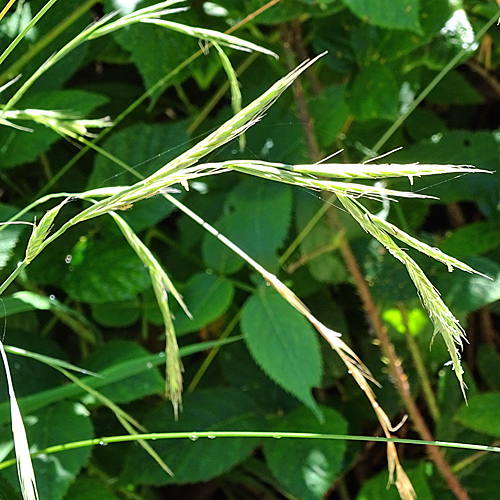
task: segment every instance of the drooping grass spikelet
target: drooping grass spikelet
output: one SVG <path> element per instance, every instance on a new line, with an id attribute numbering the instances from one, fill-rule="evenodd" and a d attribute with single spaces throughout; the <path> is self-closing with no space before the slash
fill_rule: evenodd
<path id="1" fill-rule="evenodd" d="M 176 337 L 172 321 L 170 309 L 168 303 L 168 292 L 172 293 L 181 306 L 189 317 L 191 316 L 180 295 L 157 260 L 146 246 L 137 236 L 126 222 L 120 216 L 113 212 L 109 212 L 131 246 L 137 254 L 149 271 L 158 305 L 161 311 L 165 328 L 166 342 L 166 386 L 165 393 L 172 403 L 175 416 L 177 419 L 179 406 L 182 406 L 182 373 L 183 369 Z"/>
<path id="2" fill-rule="evenodd" d="M 427 310 L 434 327 L 434 335 L 439 332 L 442 336 L 449 352 L 454 370 L 465 398 L 465 384 L 463 378 L 463 369 L 460 362 L 460 355 L 458 347 L 462 348 L 465 337 L 465 333 L 457 320 L 443 301 L 438 291 L 432 284 L 416 262 L 410 257 L 394 242 L 390 236 L 373 222 L 368 212 L 356 201 L 342 195 L 338 197 L 344 206 L 363 228 L 376 239 L 397 259 L 404 264 L 417 290 L 422 303 Z"/>
<path id="3" fill-rule="evenodd" d="M 33 467 L 32 463 L 25 429 L 17 401 L 12 381 L 7 357 L 2 343 L 0 340 L 0 350 L 3 362 L 7 380 L 10 404 L 12 424 L 12 429 L 19 479 L 22 494 L 24 500 L 38 500 L 38 495 Z"/>

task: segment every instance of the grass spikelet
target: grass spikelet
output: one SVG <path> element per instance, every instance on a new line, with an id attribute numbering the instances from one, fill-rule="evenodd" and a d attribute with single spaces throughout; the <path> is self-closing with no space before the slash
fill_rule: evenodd
<path id="1" fill-rule="evenodd" d="M 16 457 L 19 480 L 22 494 L 24 500 L 38 500 L 38 495 L 33 467 L 32 463 L 25 429 L 13 386 L 7 357 L 2 342 L 0 342 L 0 350 L 3 362 L 7 380 L 10 404 L 12 424 L 12 430 Z"/>
<path id="2" fill-rule="evenodd" d="M 203 40 L 207 42 L 215 43 L 226 46 L 233 49 L 249 52 L 253 51 L 263 53 L 278 58 L 277 54 L 260 46 L 231 35 L 208 29 L 189 26 L 175 22 L 158 19 L 145 18 L 141 21 L 144 23 L 150 23 L 176 31 L 183 34 Z"/>
<path id="3" fill-rule="evenodd" d="M 389 475 L 389 481 L 388 486 L 391 484 L 395 484 L 402 500 L 414 500 L 417 496 L 415 491 L 408 477 L 404 471 L 400 463 L 396 450 L 395 443 L 393 442 L 387 442 L 387 451 Z M 393 479 L 395 474 L 395 480 Z"/>
<path id="4" fill-rule="evenodd" d="M 25 260 L 28 265 L 38 254 L 42 250 L 43 246 L 42 246 L 50 231 L 54 220 L 61 208 L 68 202 L 70 198 L 67 198 L 58 205 L 45 213 L 38 225 L 34 223 L 33 230 L 27 245 Z"/>
<path id="5" fill-rule="evenodd" d="M 321 54 L 313 59 L 305 61 L 285 76 L 279 80 L 260 96 L 213 132 L 193 147 L 170 162 L 146 180 L 150 183 L 159 178 L 190 166 L 196 163 L 206 155 L 240 135 L 259 120 L 267 110 L 293 82 L 296 78 L 319 59 L 324 54 Z"/>
<path id="6" fill-rule="evenodd" d="M 168 292 L 171 292 L 189 317 L 192 317 L 183 301 L 181 296 L 177 291 L 161 266 L 151 252 L 137 236 L 130 227 L 120 216 L 113 212 L 109 213 L 113 218 L 131 246 L 148 269 L 149 270 L 157 302 L 162 314 L 165 328 L 166 342 L 166 385 L 165 394 L 172 403 L 175 416 L 177 419 L 179 406 L 182 406 L 182 375 L 183 367 L 181 362 L 177 340 L 171 317 L 170 309 L 168 303 Z"/>
<path id="7" fill-rule="evenodd" d="M 465 384 L 463 378 L 463 369 L 460 362 L 460 355 L 458 347 L 462 348 L 465 337 L 465 333 L 457 320 L 443 301 L 438 291 L 432 284 L 416 262 L 397 246 L 390 236 L 376 225 L 363 207 L 359 203 L 344 196 L 338 196 L 344 206 L 363 228 L 376 239 L 397 259 L 404 264 L 417 290 L 422 303 L 427 311 L 434 326 L 434 334 L 441 333 L 449 352 L 454 370 L 465 399 Z"/>

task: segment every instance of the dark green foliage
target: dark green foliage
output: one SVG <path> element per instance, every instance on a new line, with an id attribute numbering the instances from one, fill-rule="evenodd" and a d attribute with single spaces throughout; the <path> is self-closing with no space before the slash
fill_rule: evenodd
<path id="1" fill-rule="evenodd" d="M 279 59 L 224 48 L 238 74 L 244 107 L 306 58 L 328 51 L 245 134 L 246 145 L 234 140 L 201 159 L 202 164 L 244 159 L 307 165 L 342 150 L 331 162 L 354 164 L 399 147 L 403 149 L 375 162 L 474 165 L 493 174 L 465 174 L 384 180 L 386 187 L 438 197 L 422 200 L 360 200 L 369 210 L 431 246 L 435 246 L 493 279 L 447 268 L 401 245 L 421 266 L 470 337 L 463 354 L 468 405 L 463 398 L 441 337 L 433 338 L 433 328 L 404 266 L 359 226 L 331 195 L 232 172 L 197 178 L 186 185 L 175 184 L 175 196 L 293 290 L 320 321 L 339 333 L 383 386 L 373 391 L 394 425 L 407 413 L 373 330 L 343 256 L 343 243 L 348 243 L 411 386 L 411 393 L 435 439 L 490 444 L 500 436 L 499 314 L 500 286 L 500 176 L 497 72 L 500 64 L 500 28 L 494 24 L 497 9 L 495 1 L 463 2 L 467 21 L 460 29 L 448 23 L 455 9 L 449 0 L 281 0 L 268 9 L 268 0 L 190 1 L 188 10 L 171 14 L 165 19 L 222 32 L 251 15 L 233 34 L 278 53 Z M 74 137 L 62 139 L 52 128 L 27 120 L 8 120 L 33 132 L 0 125 L 0 222 L 6 222 L 43 194 L 65 192 L 15 219 L 43 226 L 35 241 L 30 225 L 0 225 L 0 286 L 29 251 L 30 264 L 0 298 L 0 327 L 5 343 L 84 367 L 82 382 L 118 405 L 147 432 L 254 431 L 381 435 L 373 409 L 330 344 L 321 339 L 311 323 L 256 274 L 245 261 L 158 193 L 119 212 L 171 278 L 192 318 L 180 307 L 167 283 L 160 286 L 160 298 L 167 302 L 182 355 L 184 390 L 177 420 L 165 394 L 165 327 L 149 271 L 107 215 L 75 225 L 36 255 L 39 245 L 99 197 L 58 205 L 70 193 L 132 185 L 191 148 L 233 115 L 227 77 L 215 48 L 152 24 L 138 23 L 79 46 L 36 82 L 13 108 L 57 111 L 73 118 L 95 119 L 109 115 L 113 123 L 96 142 L 101 151 L 88 149 Z M 33 460 L 41 500 L 194 498 L 201 490 L 206 499 L 399 499 L 396 487 L 387 488 L 385 445 L 316 439 L 202 438 L 180 438 L 148 442 L 173 473 L 172 477 L 137 443 L 110 444 L 44 454 Z M 127 420 L 97 396 L 41 362 L 9 353 L 12 376 L 32 451 L 80 440 L 126 434 Z M 0 67 L 1 86 L 22 73 L 21 79 L 1 91 L 2 105 L 53 54 L 95 20 L 125 5 L 131 11 L 154 4 L 154 0 L 104 2 L 57 2 Z M 473 455 L 473 450 L 446 450 L 445 458 L 472 499 L 495 500 L 498 496 L 498 454 Z M 420 500 L 448 499 L 448 487 L 422 447 L 407 445 L 398 452 Z M 21 2 L 0 21 L 0 47 L 3 51 L 45 2 Z M 7 388 L 0 387 L 0 445 L 3 461 L 13 457 Z M 15 466 L 0 471 L 0 498 L 19 499 Z M 491 20 L 492 26 L 477 47 L 471 39 Z M 408 422 L 399 435 L 418 438 Z M 428 90 L 425 99 L 407 116 L 416 98 Z M 120 116 L 145 91 L 149 95 Z M 89 127 L 87 141 L 100 131 Z M 456 55 L 460 64 L 445 68 Z M 397 129 L 382 137 L 403 116 Z"/>

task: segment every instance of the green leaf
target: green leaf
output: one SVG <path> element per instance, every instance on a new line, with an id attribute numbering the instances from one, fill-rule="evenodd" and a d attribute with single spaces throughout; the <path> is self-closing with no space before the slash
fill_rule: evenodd
<path id="1" fill-rule="evenodd" d="M 116 403 L 127 403 L 149 395 L 162 393 L 165 388 L 165 381 L 157 369 L 153 369 L 142 372 L 107 385 L 101 388 L 100 392 Z M 121 340 L 109 342 L 99 348 L 90 355 L 84 362 L 84 367 L 94 372 L 97 372 L 117 365 L 124 362 L 142 357 L 148 352 L 137 344 L 130 341 Z"/>
<path id="2" fill-rule="evenodd" d="M 372 62 L 361 70 L 355 77 L 348 94 L 348 103 L 349 107 L 358 120 L 364 121 L 379 118 L 393 120 L 397 118 L 399 109 L 398 99 L 399 91 L 398 86 L 393 74 L 387 66 L 378 62 Z"/>
<path id="3" fill-rule="evenodd" d="M 468 200 L 477 202 L 489 210 L 496 211 L 500 187 L 499 162 L 499 138 L 490 132 L 483 132 L 459 131 L 453 130 L 433 137 L 413 146 L 409 146 L 391 155 L 391 163 L 414 163 L 472 165 L 478 168 L 498 172 L 493 174 L 464 174 L 460 177 L 452 176 L 439 176 L 439 181 L 432 177 L 415 179 L 413 190 L 438 197 L 441 203 L 445 203 Z M 407 189 L 408 181 L 395 181 L 392 187 L 396 188 L 400 185 Z"/>
<path id="4" fill-rule="evenodd" d="M 240 391 L 244 391 L 246 395 L 252 398 L 261 410 L 267 414 L 281 415 L 295 409 L 300 403 L 298 400 L 268 377 L 256 363 L 243 342 L 236 342 L 227 346 L 218 353 L 217 358 L 222 374 L 229 384 Z"/>
<path id="5" fill-rule="evenodd" d="M 497 417 L 500 411 L 500 392 L 493 392 L 491 393 L 481 394 L 471 397 L 467 405 L 463 405 L 455 414 L 455 418 L 459 423 L 468 428 L 496 437 L 500 437 L 500 422 Z"/>
<path id="6" fill-rule="evenodd" d="M 320 384 L 322 372 L 322 364 L 318 340 L 313 329 L 305 318 L 273 290 L 263 288 L 244 303 L 241 323 L 241 327 L 245 337 L 247 345 L 254 359 L 264 372 L 285 389 L 294 395 L 313 411 L 318 419 L 322 419 L 321 412 L 311 394 L 311 389 Z"/>
<path id="7" fill-rule="evenodd" d="M 72 268 L 68 273 L 63 283 L 65 291 L 75 300 L 96 304 L 132 299 L 137 294 L 150 286 L 150 280 L 149 273 L 135 253 L 125 242 L 117 248 L 106 241 L 98 241 L 90 244 L 86 252 L 82 263 Z"/>
<path id="8" fill-rule="evenodd" d="M 25 423 L 28 441 L 32 449 L 40 450 L 50 446 L 70 442 L 94 438 L 91 421 L 86 408 L 79 403 L 71 402 L 62 402 L 51 406 L 39 412 L 31 418 L 25 418 Z M 90 457 L 91 451 L 90 446 L 71 450 L 66 450 L 56 454 L 38 456 L 32 459 L 40 498 L 58 500 L 62 498 L 80 470 L 86 465 Z M 12 467 L 3 472 L 13 485 L 18 485 L 17 471 Z"/>
<path id="9" fill-rule="evenodd" d="M 168 81 L 169 85 L 181 82 L 189 76 L 189 71 L 173 71 L 199 50 L 198 42 L 191 37 L 151 24 L 139 23 L 114 32 L 113 36 L 120 45 L 131 53 L 131 58 L 142 77 L 145 87 L 149 89 L 167 74 L 172 73 L 172 78 Z M 177 14 L 171 18 L 177 22 L 186 22 L 186 24 L 194 24 L 198 21 L 192 13 Z M 160 92 L 156 91 L 152 97 L 154 103 L 158 98 Z M 158 2 L 142 2 L 141 7 Z M 208 57 L 217 57 L 215 53 Z"/>
<path id="10" fill-rule="evenodd" d="M 303 440 L 295 440 L 282 439 L 278 440 L 267 440 L 264 444 L 264 453 L 268 466 L 274 475 L 283 486 L 296 497 L 302 500 L 319 500 L 323 498 L 333 483 L 340 468 L 345 451 L 346 445 L 345 441 Z M 279 419 L 277 424 L 273 430 L 285 432 L 295 432 L 299 429 L 303 432 L 343 435 L 347 432 L 347 424 L 341 414 L 331 408 L 321 407 L 326 422 L 320 423 L 312 416 L 308 410 L 302 407 Z"/>
<path id="11" fill-rule="evenodd" d="M 409 30 L 419 34 L 422 32 L 418 17 L 420 5 L 419 0 L 343 0 L 344 4 L 357 16 L 366 22 L 379 26 L 391 29 Z"/>
<path id="12" fill-rule="evenodd" d="M 349 115 L 349 111 L 344 101 L 345 85 L 333 85 L 327 88 L 318 96 L 310 100 L 309 105 L 309 111 L 313 120 L 315 132 L 318 140 L 319 146 L 325 149 L 332 145 L 337 136 L 342 129 Z"/>
<path id="13" fill-rule="evenodd" d="M 91 310 L 93 318 L 102 325 L 113 328 L 130 326 L 138 320 L 140 316 L 139 303 L 136 299 L 122 301 L 110 302 L 98 304 L 91 304 Z"/>
<path id="14" fill-rule="evenodd" d="M 393 485 L 388 487 L 388 472 L 385 470 L 366 481 L 363 485 L 360 491 L 356 497 L 356 500 L 372 500 L 376 499 L 393 500 L 401 500 L 397 488 Z M 422 461 L 418 466 L 412 467 L 407 467 L 403 466 L 416 492 L 418 500 L 435 500 L 428 483 L 428 474 L 426 470 L 426 464 Z"/>
<path id="15" fill-rule="evenodd" d="M 71 486 L 64 498 L 66 500 L 88 500 L 92 499 L 107 500 L 119 500 L 119 497 L 113 494 L 111 490 L 107 488 L 105 484 L 98 479 L 93 477 L 79 477 Z"/>
<path id="16" fill-rule="evenodd" d="M 500 299 L 500 288 L 497 281 L 500 277 L 500 266 L 497 262 L 481 257 L 473 257 L 466 259 L 466 263 L 478 271 L 491 277 L 491 281 L 485 277 L 457 271 L 450 273 L 440 275 L 437 281 L 437 286 L 440 291 L 444 301 L 451 307 L 465 313 L 476 310 L 483 306 Z"/>
<path id="17" fill-rule="evenodd" d="M 173 322 L 175 330 L 178 335 L 196 331 L 214 321 L 222 315 L 228 308 L 232 302 L 234 294 L 234 288 L 230 280 L 213 274 L 201 273 L 193 276 L 184 287 L 180 288 L 184 301 L 193 317 L 192 319 L 187 317 L 185 313 L 176 305 L 172 304 L 172 311 L 175 317 Z"/>
<path id="18" fill-rule="evenodd" d="M 426 99 L 431 102 L 439 104 L 453 104 L 466 105 L 479 104 L 485 102 L 482 96 L 462 74 L 457 71 L 450 71 L 433 89 Z M 452 93 L 449 89 L 453 89 Z"/>
<path id="19" fill-rule="evenodd" d="M 477 369 L 483 379 L 489 387 L 495 390 L 500 390 L 500 372 L 498 368 L 500 365 L 500 355 L 492 345 L 483 344 L 478 346 L 477 356 L 476 361 L 477 365 Z"/>
<path id="20" fill-rule="evenodd" d="M 228 209 L 233 209 L 231 213 L 222 216 L 215 225 L 218 230 L 264 267 L 272 272 L 276 270 L 278 266 L 277 251 L 283 243 L 288 231 L 291 217 L 292 195 L 291 187 L 254 178 L 247 178 L 238 185 L 231 193 L 228 199 Z M 203 244 L 202 251 L 206 265 L 222 273 L 234 273 L 243 267 L 244 261 L 211 235 L 207 234 Z"/>
<path id="21" fill-rule="evenodd" d="M 132 482 L 157 485 L 175 483 L 181 484 L 207 481 L 226 472 L 246 458 L 260 441 L 255 438 L 217 439 L 200 439 L 193 441 L 189 439 L 178 439 L 158 441 L 152 444 L 154 448 L 174 473 L 173 477 L 168 476 L 145 452 L 139 451 L 135 446 L 127 456 L 121 480 L 128 484 Z M 151 432 L 163 432 L 167 429 L 171 432 L 236 430 L 241 431 L 262 430 L 264 423 L 262 418 L 257 415 L 253 402 L 241 392 L 233 389 L 210 389 L 187 394 L 183 399 L 183 412 L 177 422 L 174 418 L 171 405 L 165 403 L 153 409 L 146 418 L 144 424 Z"/>
<path id="22" fill-rule="evenodd" d="M 452 232 L 448 237 L 444 239 L 440 246 L 442 251 L 459 259 L 463 259 L 465 257 L 483 254 L 500 246 L 500 227 L 497 219 L 491 219 L 486 221 L 481 221 L 460 227 Z"/>
<path id="23" fill-rule="evenodd" d="M 0 126 L 0 141 L 3 146 L 0 150 L 0 168 L 11 168 L 35 160 L 38 155 L 48 150 L 52 145 L 62 137 L 49 128 L 30 121 L 22 120 L 15 123 L 34 130 L 31 132 L 21 131 L 5 126 Z M 107 98 L 102 95 L 80 90 L 60 90 L 49 92 L 43 92 L 32 94 L 21 100 L 18 107 L 22 109 L 63 110 L 69 114 L 73 114 L 85 118 L 91 111 L 107 102 Z"/>
<path id="24" fill-rule="evenodd" d="M 284 2 L 279 2 L 271 8 L 264 11 L 256 18 L 256 23 L 269 24 L 276 24 L 296 19 L 301 15 L 309 17 L 331 15 L 345 8 L 340 0 L 287 0 Z M 246 7 L 245 13 L 250 14 L 268 3 L 263 0 L 252 0 L 241 3 Z M 221 2 L 224 4 L 227 2 Z"/>

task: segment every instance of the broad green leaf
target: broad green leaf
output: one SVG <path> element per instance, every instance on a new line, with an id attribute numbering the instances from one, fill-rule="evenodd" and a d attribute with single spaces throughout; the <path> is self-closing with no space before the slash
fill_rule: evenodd
<path id="1" fill-rule="evenodd" d="M 158 370 L 154 369 L 122 379 L 116 383 L 108 384 L 99 391 L 116 403 L 126 403 L 149 395 L 163 393 L 165 386 L 165 381 Z M 137 359 L 148 353 L 142 347 L 135 343 L 130 341 L 121 340 L 106 343 L 91 354 L 83 363 L 84 367 L 94 372 L 99 372 L 130 360 Z"/>
<path id="2" fill-rule="evenodd" d="M 113 246 L 110 241 L 100 241 L 91 243 L 84 256 L 83 262 L 69 270 L 63 283 L 65 291 L 75 300 L 96 304 L 132 299 L 137 294 L 150 286 L 150 280 L 149 273 L 135 253 L 122 239 L 120 246 Z"/>
<path id="3" fill-rule="evenodd" d="M 348 104 L 351 111 L 358 120 L 364 121 L 378 118 L 382 119 L 393 120 L 398 117 L 399 105 L 397 96 L 399 96 L 399 91 L 396 79 L 390 69 L 385 65 L 380 62 L 373 62 L 362 69 L 355 77 L 348 94 Z"/>
<path id="4" fill-rule="evenodd" d="M 314 128 L 320 148 L 328 148 L 334 141 L 344 125 L 349 115 L 349 111 L 344 101 L 345 85 L 334 85 L 326 89 L 318 96 L 313 99 L 309 102 L 309 111 L 314 123 Z"/>
<path id="5" fill-rule="evenodd" d="M 238 246 L 261 265 L 272 272 L 276 270 L 278 265 L 278 258 L 276 253 L 282 244 L 287 234 L 291 216 L 292 200 L 292 187 L 252 178 L 246 178 L 231 193 L 228 200 L 228 208 L 231 212 L 224 216 L 214 225 L 220 232 Z M 234 273 L 244 265 L 244 261 L 211 235 L 207 233 L 202 248 L 205 264 L 221 273 Z"/>
<path id="6" fill-rule="evenodd" d="M 244 303 L 241 325 L 249 349 L 257 364 L 276 382 L 300 400 L 313 411 L 317 418 L 322 419 L 321 413 L 310 391 L 321 382 L 322 364 L 318 340 L 313 329 L 305 318 L 273 290 L 261 288 Z"/>
<path id="7" fill-rule="evenodd" d="M 136 482 L 156 485 L 176 483 L 180 484 L 207 481 L 226 472 L 246 458 L 259 443 L 259 439 L 251 438 L 218 439 L 185 439 L 164 440 L 155 442 L 153 446 L 165 463 L 171 467 L 174 473 L 173 477 L 168 476 L 145 452 L 140 452 L 134 447 L 127 456 L 121 480 L 127 484 Z M 152 432 L 220 431 L 236 430 L 241 431 L 262 430 L 264 423 L 262 418 L 257 413 L 253 402 L 241 392 L 233 389 L 208 389 L 187 394 L 183 399 L 183 412 L 177 422 L 174 418 L 171 405 L 166 403 L 153 409 L 146 418 L 144 424 Z"/>
<path id="8" fill-rule="evenodd" d="M 100 479 L 93 477 L 79 477 L 70 487 L 63 500 L 89 500 L 93 499 L 106 500 L 120 500 Z"/>
<path id="9" fill-rule="evenodd" d="M 300 403 L 298 400 L 268 377 L 256 363 L 250 354 L 244 342 L 237 342 L 227 346 L 218 353 L 217 358 L 222 374 L 231 386 L 241 391 L 244 391 L 246 395 L 252 398 L 261 410 L 268 414 L 282 415 L 296 408 Z"/>
<path id="10" fill-rule="evenodd" d="M 281 439 L 279 440 L 267 440 L 264 444 L 264 453 L 268 466 L 278 481 L 291 493 L 302 500 L 321 500 L 333 484 L 342 462 L 346 446 L 345 441 L 315 440 L 295 440 Z M 331 408 L 321 407 L 325 419 L 324 423 L 319 423 L 308 410 L 303 407 L 279 419 L 273 430 L 285 432 L 295 432 L 299 429 L 304 432 L 343 435 L 347 432 L 347 424 L 341 414 Z"/>
<path id="11" fill-rule="evenodd" d="M 479 104 L 485 101 L 482 96 L 462 74 L 457 71 L 450 71 L 433 89 L 426 99 L 431 102 L 445 105 L 449 104 L 468 105 Z M 453 92 L 449 91 L 453 88 Z"/>
<path id="12" fill-rule="evenodd" d="M 388 487 L 388 473 L 385 469 L 384 471 L 371 478 L 364 483 L 360 491 L 356 497 L 356 500 L 372 500 L 376 499 L 393 500 L 401 500 L 395 485 Z M 430 488 L 428 481 L 428 474 L 426 468 L 426 464 L 423 462 L 414 467 L 407 467 L 403 466 L 415 490 L 418 500 L 434 500 L 434 496 Z"/>
<path id="13" fill-rule="evenodd" d="M 193 276 L 184 287 L 179 289 L 187 306 L 193 317 L 192 319 L 187 317 L 185 313 L 179 307 L 172 305 L 172 310 L 175 315 L 174 324 L 175 331 L 178 335 L 196 331 L 214 321 L 222 315 L 228 308 L 232 302 L 234 293 L 234 288 L 232 284 L 228 279 L 211 274 L 201 273 Z"/>
<path id="14" fill-rule="evenodd" d="M 40 450 L 50 446 L 81 440 L 94 438 L 91 421 L 88 412 L 84 406 L 75 402 L 62 402 L 51 406 L 36 414 L 32 418 L 26 417 L 25 422 L 28 441 L 33 450 Z M 39 495 L 41 499 L 58 500 L 62 498 L 80 470 L 87 464 L 91 453 L 91 448 L 85 447 L 32 458 L 36 477 Z M 1 472 L 15 485 L 19 482 L 14 466 Z"/>
<path id="15" fill-rule="evenodd" d="M 498 220 L 492 219 L 485 221 L 479 221 L 456 229 L 447 237 L 443 241 L 439 247 L 442 251 L 459 259 L 470 256 L 480 255 L 494 249 L 500 245 L 500 226 Z"/>
<path id="16" fill-rule="evenodd" d="M 35 160 L 38 155 L 48 150 L 50 146 L 62 137 L 50 128 L 29 121 L 16 121 L 16 124 L 32 129 L 33 132 L 22 131 L 1 125 L 0 130 L 0 141 L 3 146 L 0 150 L 0 168 L 11 168 Z M 18 107 L 22 109 L 62 110 L 70 115 L 74 115 L 85 118 L 91 111 L 107 102 L 107 98 L 101 95 L 81 90 L 60 90 L 49 92 L 43 92 L 32 94 L 21 100 Z"/>
<path id="17" fill-rule="evenodd" d="M 293 20 L 298 18 L 301 14 L 307 16 L 323 16 L 336 13 L 344 8 L 340 0 L 321 0 L 317 1 L 305 0 L 287 0 L 284 2 L 279 2 L 271 8 L 266 10 L 256 18 L 256 23 L 269 24 L 275 24 Z M 246 9 L 248 15 L 268 3 L 264 0 L 251 0 L 244 3 Z M 227 2 L 221 2 L 224 4 Z"/>
<path id="18" fill-rule="evenodd" d="M 3 476 L 0 476 L 0 497 L 3 500 L 23 500 L 20 492 L 16 491 L 9 481 Z"/>
<path id="19" fill-rule="evenodd" d="M 500 365 L 500 355 L 492 345 L 482 344 L 478 346 L 476 362 L 477 369 L 483 379 L 489 387 L 495 390 L 500 390 L 500 372 L 498 368 Z"/>
<path id="20" fill-rule="evenodd" d="M 93 318 L 99 323 L 104 326 L 117 328 L 118 327 L 124 327 L 132 325 L 139 319 L 140 315 L 139 302 L 135 299 L 130 300 L 104 303 L 91 305 L 91 310 Z"/>
<path id="21" fill-rule="evenodd" d="M 490 132 L 455 131 L 455 130 L 434 136 L 430 139 L 408 147 L 391 155 L 391 163 L 408 163 L 417 162 L 431 164 L 435 163 L 440 164 L 473 165 L 478 168 L 492 171 L 497 173 L 492 174 L 465 174 L 461 176 L 441 176 L 437 179 L 432 177 L 415 179 L 413 190 L 438 197 L 441 203 L 445 203 L 468 200 L 477 202 L 489 210 L 496 210 L 498 201 L 498 193 L 500 189 L 500 178 L 498 172 L 500 168 L 499 155 L 499 146 L 500 138 Z M 394 187 L 403 186 L 407 187 L 407 181 L 394 181 Z"/>
<path id="22" fill-rule="evenodd" d="M 468 428 L 479 432 L 497 437 L 500 437 L 500 422 L 497 417 L 500 411 L 500 392 L 492 392 L 474 396 L 470 398 L 467 405 L 463 405 L 455 414 L 455 418 L 459 423 Z"/>
<path id="23" fill-rule="evenodd" d="M 191 37 L 157 26 L 148 24 L 139 23 L 113 33 L 115 40 L 125 49 L 130 51 L 132 60 L 141 74 L 145 86 L 148 90 L 161 79 L 172 72 L 172 77 L 167 84 L 179 83 L 189 76 L 188 70 L 178 71 L 177 67 L 183 63 L 191 56 L 199 50 L 198 42 Z M 197 19 L 191 12 L 173 15 L 167 18 L 177 22 L 184 22 L 188 24 L 195 24 Z M 158 2 L 152 1 L 141 3 L 141 8 Z M 153 101 L 157 100 L 160 92 L 156 91 L 153 96 Z M 209 56 L 217 58 L 215 53 Z"/>
<path id="24" fill-rule="evenodd" d="M 343 2 L 355 15 L 371 24 L 391 29 L 409 30 L 420 34 L 422 31 L 418 17 L 420 5 L 420 0 L 343 0 Z"/>
<path id="25" fill-rule="evenodd" d="M 481 257 L 471 257 L 465 261 L 475 269 L 492 278 L 491 280 L 484 277 L 463 272 L 457 271 L 450 273 L 440 275 L 436 283 L 437 287 L 441 292 L 443 299 L 449 306 L 461 312 L 470 312 L 478 309 L 483 306 L 500 299 L 500 288 L 497 281 L 500 277 L 500 266 L 497 262 Z"/>

